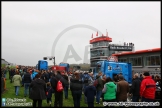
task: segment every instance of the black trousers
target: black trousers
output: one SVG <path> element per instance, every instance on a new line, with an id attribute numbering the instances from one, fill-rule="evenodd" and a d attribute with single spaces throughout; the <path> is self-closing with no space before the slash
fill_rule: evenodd
<path id="1" fill-rule="evenodd" d="M 88 107 L 94 107 L 94 102 L 88 102 Z"/>
<path id="2" fill-rule="evenodd" d="M 62 107 L 63 105 L 63 91 L 61 92 L 57 92 L 56 90 L 55 94 L 55 98 L 54 107 Z"/>
<path id="3" fill-rule="evenodd" d="M 36 107 L 37 101 L 38 103 L 38 107 L 42 107 L 42 100 L 40 99 L 33 99 L 33 107 Z"/>

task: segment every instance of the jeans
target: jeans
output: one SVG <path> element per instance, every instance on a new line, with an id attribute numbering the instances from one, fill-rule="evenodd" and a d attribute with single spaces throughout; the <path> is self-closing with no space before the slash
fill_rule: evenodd
<path id="1" fill-rule="evenodd" d="M 139 100 L 140 96 L 133 96 L 132 98 L 132 102 L 139 102 Z"/>
<path id="2" fill-rule="evenodd" d="M 87 98 L 84 93 L 84 101 L 86 105 L 87 103 Z M 84 85 L 83 91 L 85 92 L 85 88 L 88 87 Z"/>
<path id="3" fill-rule="evenodd" d="M 19 86 L 15 86 L 15 90 L 16 96 L 18 95 L 19 91 Z"/>
<path id="4" fill-rule="evenodd" d="M 69 85 L 65 85 L 64 90 L 65 99 L 68 99 L 68 91 Z"/>
<path id="5" fill-rule="evenodd" d="M 24 94 L 26 97 L 29 93 L 29 87 L 30 83 L 24 83 L 24 88 L 25 86 L 24 90 Z"/>
<path id="6" fill-rule="evenodd" d="M 74 107 L 80 107 L 80 98 L 82 94 L 82 90 L 78 90 L 76 91 L 72 91 L 72 95 L 74 104 Z"/>
<path id="7" fill-rule="evenodd" d="M 6 78 L 6 74 L 4 74 L 4 78 Z"/>
<path id="8" fill-rule="evenodd" d="M 100 103 L 100 99 L 102 92 L 100 89 L 98 92 L 97 90 L 96 97 L 96 102 L 99 103 Z"/>

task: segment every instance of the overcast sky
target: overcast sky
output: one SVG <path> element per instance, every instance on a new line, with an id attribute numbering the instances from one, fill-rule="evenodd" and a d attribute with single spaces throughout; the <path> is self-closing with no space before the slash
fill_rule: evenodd
<path id="1" fill-rule="evenodd" d="M 62 62 L 65 56 L 68 46 L 72 45 L 72 46 L 81 59 L 75 60 L 74 58 L 70 58 L 66 61 L 69 63 L 83 63 L 85 47 L 89 45 L 89 41 L 93 32 L 95 37 L 96 31 L 82 27 L 72 29 L 63 34 L 60 38 L 55 47 L 55 55 L 52 55 L 53 44 L 57 36 L 65 29 L 73 25 L 82 24 L 88 25 L 95 28 L 105 34 L 107 29 L 109 35 L 112 39 L 113 43 L 133 42 L 135 45 L 135 50 L 140 50 L 154 48 L 160 48 L 160 2 L 2 2 L 1 6 L 2 24 L 2 58 L 9 62 L 18 64 L 19 65 L 29 65 L 34 66 L 37 64 L 38 60 L 42 60 L 44 56 L 56 56 L 56 63 Z M 50 61 L 48 62 L 50 65 L 54 63 Z"/>

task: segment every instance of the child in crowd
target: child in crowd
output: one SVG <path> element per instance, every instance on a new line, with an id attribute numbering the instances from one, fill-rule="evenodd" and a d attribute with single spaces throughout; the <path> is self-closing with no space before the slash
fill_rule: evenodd
<path id="1" fill-rule="evenodd" d="M 51 108 L 51 106 L 52 98 L 51 100 L 52 96 L 53 90 L 49 81 L 47 84 L 46 93 L 47 99 L 47 103 Z"/>

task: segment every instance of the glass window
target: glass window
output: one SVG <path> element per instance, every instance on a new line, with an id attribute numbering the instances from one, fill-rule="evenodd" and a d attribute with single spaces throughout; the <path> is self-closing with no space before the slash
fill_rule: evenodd
<path id="1" fill-rule="evenodd" d="M 160 65 L 160 60 L 161 60 L 159 56 L 157 56 L 155 57 L 156 65 Z"/>
<path id="2" fill-rule="evenodd" d="M 97 50 L 91 51 L 91 57 L 104 56 L 108 56 L 108 49 L 106 48 L 102 48 L 101 50 Z"/>
<path id="3" fill-rule="evenodd" d="M 142 66 L 142 57 L 138 57 L 137 59 L 138 63 L 137 62 L 138 66 Z"/>
<path id="4" fill-rule="evenodd" d="M 117 60 L 120 62 L 127 62 L 127 59 L 125 58 L 121 58 Z"/>
<path id="5" fill-rule="evenodd" d="M 146 66 L 151 66 L 160 65 L 160 56 L 147 56 L 146 59 Z"/>
<path id="6" fill-rule="evenodd" d="M 150 66 L 150 57 L 148 57 L 150 56 L 146 57 L 146 66 Z"/>
<path id="7" fill-rule="evenodd" d="M 133 57 L 135 58 L 130 58 L 129 60 L 133 67 L 134 66 L 142 66 L 142 57 Z"/>

